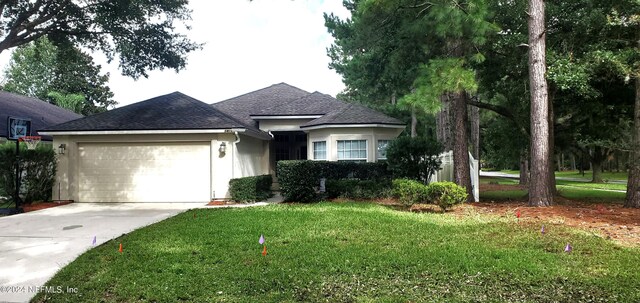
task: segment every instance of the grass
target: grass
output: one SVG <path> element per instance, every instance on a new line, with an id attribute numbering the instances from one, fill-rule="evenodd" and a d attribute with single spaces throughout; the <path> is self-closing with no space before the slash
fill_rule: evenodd
<path id="1" fill-rule="evenodd" d="M 592 171 L 585 171 L 584 175 L 577 171 L 559 171 L 561 172 L 556 171 L 555 173 L 556 177 L 561 177 L 582 179 L 586 181 L 592 180 Z M 605 180 L 611 180 L 626 181 L 628 178 L 628 172 L 602 172 L 602 178 Z M 505 173 L 518 175 L 520 171 L 516 170 L 501 170 L 501 172 Z"/>
<path id="2" fill-rule="evenodd" d="M 505 184 L 510 185 L 514 185 L 519 183 L 517 179 L 510 178 L 496 177 L 480 177 L 480 184 L 498 184 L 502 185 Z"/>
<path id="3" fill-rule="evenodd" d="M 588 202 L 620 202 L 624 201 L 626 193 L 624 192 L 616 192 L 610 191 L 596 190 L 585 188 L 579 188 L 563 186 L 557 186 L 560 196 L 570 199 L 574 200 L 578 200 Z"/>
<path id="4" fill-rule="evenodd" d="M 557 187 L 558 186 L 573 187 L 577 187 L 589 189 L 613 190 L 626 191 L 627 187 L 626 184 L 610 183 L 594 183 L 579 181 L 556 180 Z"/>
<path id="5" fill-rule="evenodd" d="M 578 171 L 562 171 L 560 172 L 555 172 L 556 177 L 562 177 L 577 178 L 586 180 L 590 181 L 592 178 L 592 171 L 585 171 L 584 176 Z M 628 178 L 628 172 L 602 172 L 602 178 L 605 180 L 621 180 L 626 181 Z"/>
<path id="6" fill-rule="evenodd" d="M 575 181 L 557 180 L 557 187 L 560 196 L 574 200 L 579 200 L 587 202 L 602 202 L 613 203 L 622 202 L 625 198 L 625 192 L 615 192 L 610 190 L 626 191 L 626 185 L 620 184 L 597 184 L 586 182 Z M 493 201 L 516 200 L 521 200 L 525 198 L 527 194 L 527 190 L 513 189 L 506 190 L 480 191 L 480 201 Z M 512 185 L 517 184 L 518 180 L 498 177 L 480 177 L 480 184 L 489 184 Z"/>
<path id="7" fill-rule="evenodd" d="M 539 234 L 539 225 L 516 224 L 512 221 L 470 213 L 462 219 L 452 214 L 408 213 L 366 203 L 322 203 L 311 205 L 277 205 L 257 208 L 204 210 L 191 211 L 128 234 L 90 250 L 61 270 L 47 285 L 78 288 L 78 294 L 38 294 L 34 302 L 130 302 L 139 301 L 178 302 L 515 302 L 640 302 L 640 272 L 632 264 L 640 264 L 640 249 L 617 246 L 599 237 L 559 226 L 548 225 L 546 235 Z M 268 255 L 263 258 L 258 240 L 261 233 L 265 235 Z M 568 241 L 574 246 L 574 252 L 564 254 L 563 249 Z M 117 253 L 118 243 L 123 243 L 124 253 Z"/>

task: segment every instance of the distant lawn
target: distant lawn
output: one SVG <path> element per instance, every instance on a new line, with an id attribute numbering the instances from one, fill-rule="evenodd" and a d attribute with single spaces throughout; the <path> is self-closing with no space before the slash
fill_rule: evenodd
<path id="1" fill-rule="evenodd" d="M 626 191 L 626 185 L 620 184 L 596 184 L 587 182 L 573 181 L 557 180 L 557 186 L 560 196 L 570 199 L 588 202 L 622 202 L 625 198 L 625 192 L 613 192 L 608 190 L 615 190 Z M 518 181 L 513 179 L 497 177 L 480 177 L 481 186 L 480 197 L 480 201 L 484 202 L 489 201 L 520 200 L 526 197 L 528 191 L 525 189 L 520 189 L 516 187 L 508 187 L 503 190 L 482 190 L 482 184 L 516 185 Z"/>
<path id="2" fill-rule="evenodd" d="M 588 202 L 620 202 L 624 201 L 626 193 L 624 192 L 617 192 L 598 190 L 578 188 L 573 187 L 561 186 L 557 186 L 560 195 L 566 198 L 570 199 L 583 201 Z"/>
<path id="3" fill-rule="evenodd" d="M 561 172 L 556 172 L 556 177 L 563 177 L 578 178 L 588 180 L 592 179 L 592 171 L 585 171 L 584 177 L 579 171 L 563 171 Z M 627 180 L 628 176 L 627 172 L 602 172 L 602 178 L 606 180 Z"/>
<path id="4" fill-rule="evenodd" d="M 584 175 L 577 171 L 562 171 L 560 172 L 556 171 L 555 173 L 556 177 L 563 177 L 583 179 L 587 181 L 592 180 L 592 171 L 585 171 Z M 602 172 L 602 178 L 606 180 L 622 180 L 626 181 L 628 178 L 628 172 Z M 501 170 L 501 172 L 505 173 L 518 175 L 520 171 L 516 170 Z"/>
<path id="5" fill-rule="evenodd" d="M 557 186 L 567 186 L 584 188 L 591 189 L 619 190 L 626 191 L 626 184 L 610 183 L 592 183 L 588 182 L 576 181 L 556 180 Z"/>
<path id="6" fill-rule="evenodd" d="M 480 184 L 505 184 L 512 185 L 517 184 L 520 182 L 516 179 L 499 177 L 480 177 Z"/>
<path id="7" fill-rule="evenodd" d="M 601 238 L 575 230 L 549 224 L 545 236 L 539 233 L 540 225 L 516 224 L 512 221 L 470 213 L 461 219 L 458 215 L 402 212 L 377 205 L 320 203 L 312 205 L 278 205 L 258 208 L 203 210 L 191 211 L 121 237 L 89 251 L 61 270 L 47 285 L 78 288 L 78 294 L 50 294 L 50 302 L 149 302 L 430 302 L 636 302 L 640 301 L 640 271 L 632 264 L 640 264 L 640 249 L 620 247 Z M 269 255 L 263 258 L 258 240 L 261 233 L 265 235 Z M 574 246 L 574 252 L 564 254 L 563 249 L 568 241 Z M 124 244 L 124 254 L 117 253 L 118 242 Z M 46 301 L 42 292 L 36 297 L 35 302 Z"/>

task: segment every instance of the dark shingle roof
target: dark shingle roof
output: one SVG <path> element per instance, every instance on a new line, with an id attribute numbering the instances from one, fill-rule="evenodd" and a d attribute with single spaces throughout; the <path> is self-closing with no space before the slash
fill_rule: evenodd
<path id="1" fill-rule="evenodd" d="M 263 109 L 275 107 L 296 99 L 300 98 L 309 94 L 309 92 L 303 90 L 284 83 L 280 83 L 239 96 L 212 104 L 214 108 L 223 111 L 247 124 L 256 126 L 256 122 L 249 116 L 258 112 Z"/>
<path id="2" fill-rule="evenodd" d="M 325 94 L 317 92 L 309 93 L 285 83 L 281 83 L 240 96 L 212 104 L 216 108 L 229 114 L 248 124 L 257 125 L 256 121 L 251 117 L 270 116 L 322 116 L 301 126 L 300 128 L 323 125 L 370 124 L 383 124 L 404 126 L 405 124 L 396 119 L 364 106 L 344 102 Z"/>
<path id="3" fill-rule="evenodd" d="M 343 103 L 346 105 L 341 108 L 333 111 L 321 117 L 302 125 L 301 128 L 323 125 L 336 125 L 359 124 L 382 124 L 403 126 L 406 125 L 402 122 L 377 111 L 361 105 L 348 103 Z"/>
<path id="4" fill-rule="evenodd" d="M 41 100 L 8 92 L 0 91 L 0 137 L 8 137 L 7 120 L 9 116 L 14 117 L 31 119 L 31 126 L 32 135 L 38 135 L 38 132 L 50 126 L 80 118 L 83 116 L 73 112 L 59 107 Z M 50 137 L 44 135 L 43 140 L 51 141 Z"/>
<path id="5" fill-rule="evenodd" d="M 255 111 L 251 116 L 284 116 L 307 115 L 323 115 L 342 108 L 347 105 L 346 103 L 338 100 L 328 95 L 317 92 L 315 92 L 289 102 L 283 103 L 273 107 Z"/>
<path id="6" fill-rule="evenodd" d="M 179 92 L 160 96 L 91 116 L 46 128 L 46 131 L 94 131 L 117 130 L 186 130 L 209 129 L 224 129 L 241 128 L 264 137 L 268 135 L 252 126 L 246 124 L 220 111 L 205 103 Z"/>

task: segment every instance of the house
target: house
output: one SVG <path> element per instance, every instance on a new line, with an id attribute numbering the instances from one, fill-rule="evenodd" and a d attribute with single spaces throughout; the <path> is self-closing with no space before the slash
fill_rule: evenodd
<path id="1" fill-rule="evenodd" d="M 37 135 L 39 131 L 51 126 L 80 118 L 83 116 L 38 99 L 12 93 L 3 91 L 0 91 L 0 144 L 6 142 L 9 136 L 9 128 L 8 121 L 10 117 L 24 119 L 30 121 L 30 135 Z M 41 142 L 51 142 L 52 138 L 49 136 L 44 136 Z"/>
<path id="2" fill-rule="evenodd" d="M 346 103 L 319 92 L 310 93 L 285 83 L 281 83 L 210 105 L 178 92 L 157 97 L 102 113 L 50 127 L 41 133 L 53 136 L 54 144 L 65 144 L 66 153 L 58 156 L 57 186 L 54 190 L 54 199 L 88 202 L 202 202 L 229 197 L 228 182 L 233 178 L 275 173 L 276 162 L 280 160 L 301 159 L 374 162 L 384 158 L 386 144 L 400 134 L 405 126 L 402 122 L 360 105 Z"/>

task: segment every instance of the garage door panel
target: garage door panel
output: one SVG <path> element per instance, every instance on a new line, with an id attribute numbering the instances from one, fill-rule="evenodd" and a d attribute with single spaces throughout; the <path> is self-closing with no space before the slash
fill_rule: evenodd
<path id="1" fill-rule="evenodd" d="M 79 149 L 80 154 L 79 173 L 79 201 L 84 202 L 193 202 L 208 201 L 210 197 L 210 142 L 181 142 L 179 143 L 94 143 L 80 144 Z"/>

